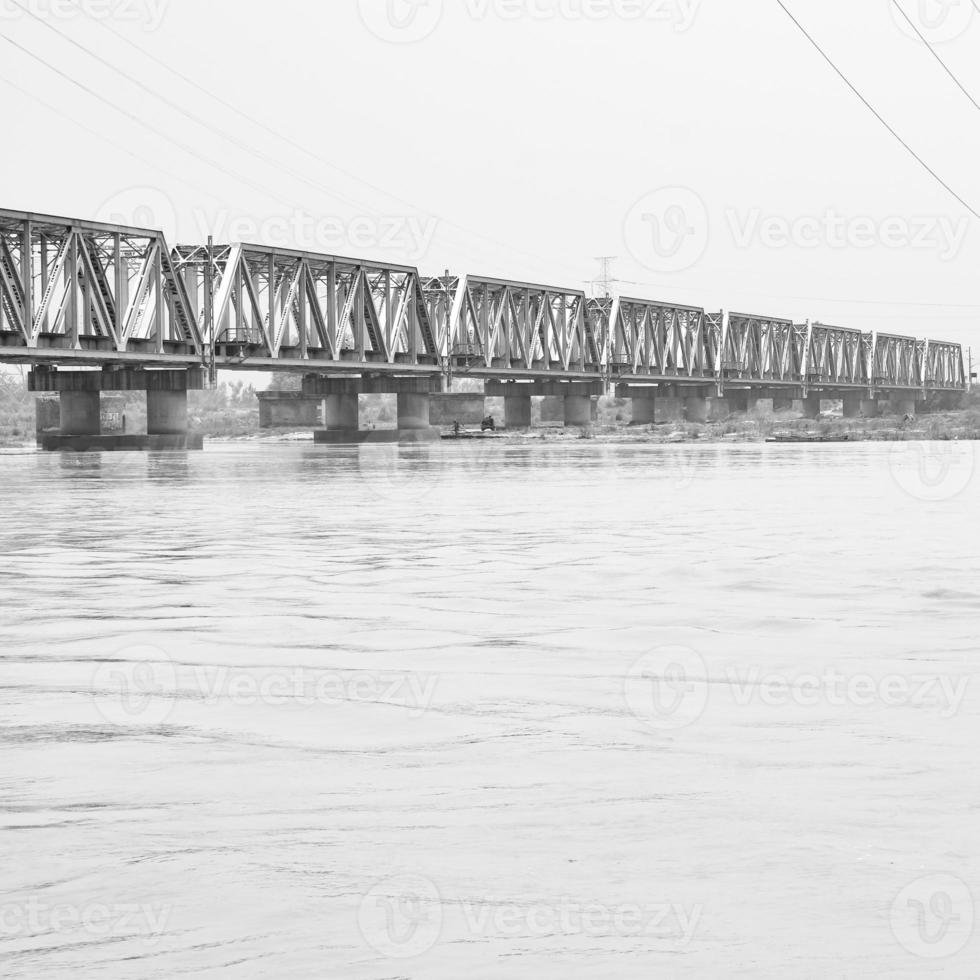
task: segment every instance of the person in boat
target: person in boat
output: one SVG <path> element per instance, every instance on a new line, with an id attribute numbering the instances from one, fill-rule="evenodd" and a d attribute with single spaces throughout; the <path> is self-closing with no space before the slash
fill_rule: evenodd
<path id="1" fill-rule="evenodd" d="M 453 430 L 454 436 L 459 437 L 461 429 L 460 423 L 456 420 L 454 420 L 453 425 Z"/>
<path id="2" fill-rule="evenodd" d="M 484 418 L 481 424 L 481 432 L 489 430 L 490 431 L 495 431 L 495 422 L 492 415 L 489 415 Z"/>

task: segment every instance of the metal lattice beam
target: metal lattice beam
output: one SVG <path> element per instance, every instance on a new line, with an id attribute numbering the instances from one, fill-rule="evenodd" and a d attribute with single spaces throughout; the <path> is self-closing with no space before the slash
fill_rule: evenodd
<path id="1" fill-rule="evenodd" d="M 161 232 L 22 212 L 0 210 L 0 347 L 74 352 L 89 351 L 107 355 L 140 354 L 202 356 L 204 339 Z"/>

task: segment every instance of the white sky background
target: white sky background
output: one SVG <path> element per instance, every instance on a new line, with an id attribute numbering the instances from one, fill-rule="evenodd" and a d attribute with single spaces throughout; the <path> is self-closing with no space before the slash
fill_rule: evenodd
<path id="1" fill-rule="evenodd" d="M 408 262 L 426 272 L 461 271 L 584 288 L 596 275 L 595 256 L 614 255 L 622 294 L 978 344 L 980 223 L 930 177 L 856 99 L 772 0 L 413 0 L 249 0 L 19 0 L 47 23 L 205 121 L 203 127 L 76 48 L 6 0 L 0 0 L 0 32 L 150 125 L 151 132 L 0 39 L 0 95 L 5 130 L 0 165 L 3 207 L 162 227 L 171 243 L 237 239 Z M 887 0 L 786 0 L 788 6 L 872 104 L 971 206 L 980 211 L 980 115 L 918 40 L 902 32 Z M 901 0 L 969 91 L 980 101 L 980 14 L 969 0 Z M 308 150 L 308 154 L 240 117 L 133 49 L 102 25 L 112 29 L 216 95 Z M 11 82 L 65 112 L 61 117 L 5 82 Z M 830 233 L 818 225 L 830 213 L 846 224 Z M 773 218 L 772 241 L 759 232 Z"/>

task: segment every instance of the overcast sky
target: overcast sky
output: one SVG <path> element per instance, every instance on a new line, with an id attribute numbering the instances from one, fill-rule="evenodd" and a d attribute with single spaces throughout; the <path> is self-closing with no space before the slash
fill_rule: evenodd
<path id="1" fill-rule="evenodd" d="M 6 127 L 0 164 L 4 207 L 162 227 L 171 242 L 243 240 L 407 262 L 426 272 L 460 271 L 585 288 L 597 273 L 596 256 L 611 255 L 622 294 L 980 344 L 980 230 L 977 219 L 916 162 L 847 88 L 774 0 L 276 0 L 0 0 L 0 33 L 46 63 L 0 39 L 0 90 Z M 785 0 L 788 7 L 866 98 L 967 205 L 980 211 L 980 114 L 886 0 Z M 970 0 L 901 0 L 966 89 L 980 102 L 980 15 Z"/>

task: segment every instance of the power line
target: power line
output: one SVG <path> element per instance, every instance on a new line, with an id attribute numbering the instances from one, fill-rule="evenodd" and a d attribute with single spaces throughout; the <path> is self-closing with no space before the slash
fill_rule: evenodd
<path id="1" fill-rule="evenodd" d="M 776 0 L 777 3 L 796 26 L 834 71 L 866 107 L 892 135 L 944 189 L 975 217 L 980 219 L 980 213 L 971 206 L 944 180 L 930 167 L 869 102 L 851 82 L 818 43 L 795 17 L 782 0 Z"/>
<path id="2" fill-rule="evenodd" d="M 172 143 L 190 155 L 206 163 L 225 175 L 244 183 L 261 193 L 267 194 L 289 207 L 297 206 L 286 201 L 269 188 L 260 186 L 245 176 L 229 170 L 198 152 L 195 148 L 165 134 L 135 114 L 117 105 L 83 83 L 69 75 L 0 31 L 0 38 L 70 83 L 159 137 Z"/>
<path id="3" fill-rule="evenodd" d="M 187 109 L 166 95 L 162 94 L 132 75 L 88 48 L 55 26 L 22 5 L 20 0 L 11 0 L 30 17 L 74 47 L 127 80 L 132 84 L 206 130 L 217 134 L 240 149 L 252 155 L 266 163 L 293 176 L 319 192 L 329 197 L 334 197 L 355 208 L 363 207 L 360 203 L 328 189 L 313 181 L 279 161 L 252 147 L 234 135 L 227 132 L 216 126 L 213 120 L 206 119 Z"/>
<path id="4" fill-rule="evenodd" d="M 955 75 L 928 40 L 922 33 L 897 0 L 891 0 L 891 4 L 895 7 L 947 74 L 978 111 L 980 111 L 980 105 Z M 972 3 L 977 6 L 976 0 Z"/>
<path id="5" fill-rule="evenodd" d="M 182 183 L 186 186 L 199 193 L 203 193 L 213 197 L 212 193 L 200 187 L 179 174 L 162 166 L 157 162 L 142 155 L 99 131 L 92 130 L 77 117 L 55 106 L 1 74 L 0 82 L 31 99 L 51 112 L 67 120 L 85 132 L 92 133 L 109 145 L 119 150 L 166 175 Z"/>
<path id="6" fill-rule="evenodd" d="M 508 252 L 526 256 L 545 265 L 558 264 L 571 271 L 574 267 L 562 261 L 556 261 L 496 239 L 482 232 L 460 224 L 433 210 L 424 208 L 349 171 L 313 152 L 307 147 L 244 111 L 170 65 L 141 46 L 136 44 L 104 20 L 96 18 L 77 0 L 76 5 L 88 17 L 144 57 L 152 61 L 220 105 L 264 131 L 304 154 L 314 161 L 412 210 L 430 215 L 449 227 L 478 238 Z M 374 208 L 355 201 L 355 206 L 377 213 Z M 146 88 L 142 83 L 137 82 L 141 87 Z"/>

